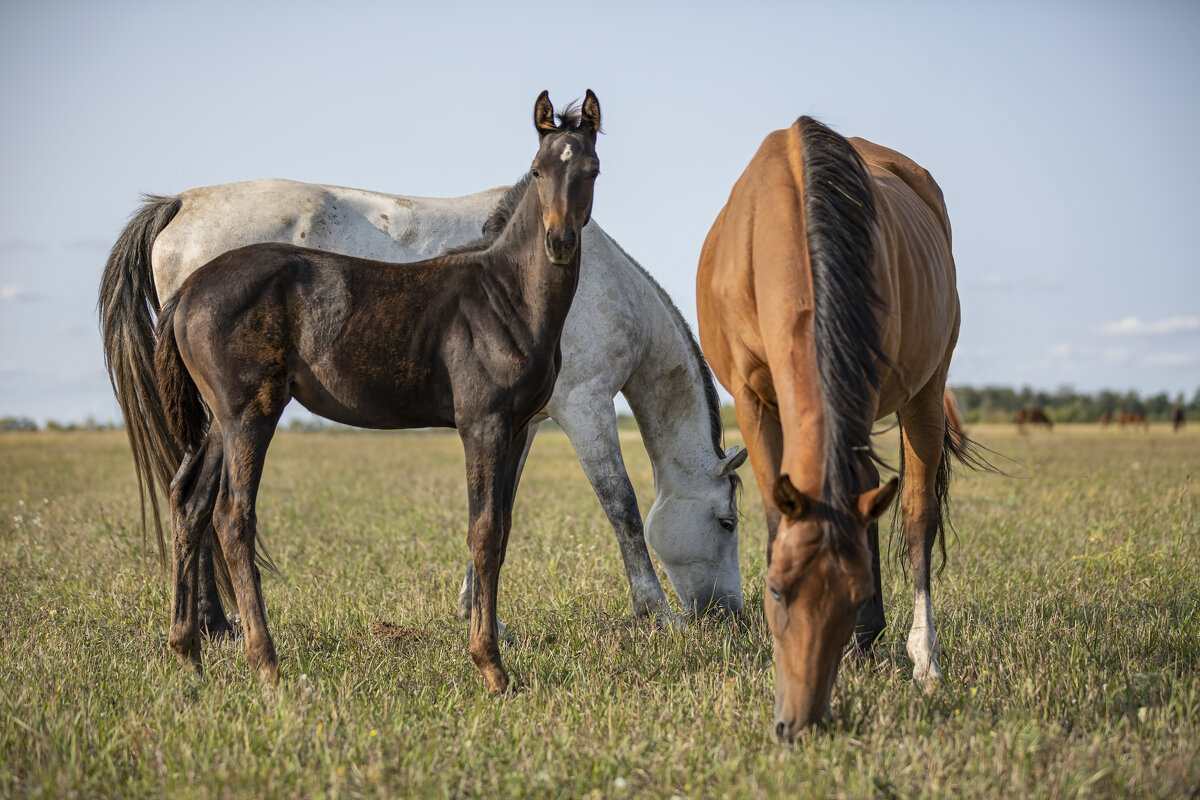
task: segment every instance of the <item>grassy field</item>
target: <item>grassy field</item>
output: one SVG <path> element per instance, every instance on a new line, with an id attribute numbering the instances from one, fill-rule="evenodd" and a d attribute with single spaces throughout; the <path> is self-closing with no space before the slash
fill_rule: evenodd
<path id="1" fill-rule="evenodd" d="M 132 465 L 122 433 L 0 434 L 0 796 L 648 797 L 1195 796 L 1200 787 L 1200 471 L 1200 426 L 1174 436 L 1163 425 L 1147 434 L 1060 426 L 1052 433 L 978 427 L 971 433 L 1018 463 L 998 462 L 1013 475 L 965 474 L 956 481 L 950 563 L 933 587 L 946 682 L 931 695 L 914 687 L 904 645 L 912 605 L 907 576 L 893 561 L 884 567 L 889 626 L 874 663 L 844 669 L 832 701 L 838 722 L 832 731 L 783 748 L 769 734 L 773 694 L 770 638 L 762 614 L 764 535 L 757 487 L 747 472 L 740 553 L 748 612 L 743 627 L 702 624 L 671 632 L 628 619 L 628 589 L 611 531 L 561 432 L 538 438 L 520 493 L 499 604 L 510 631 L 503 657 L 522 691 L 508 699 L 489 698 L 467 654 L 465 626 L 452 613 L 466 553 L 462 454 L 454 433 L 278 435 L 268 459 L 258 519 L 282 573 L 263 582 L 283 675 L 277 693 L 259 690 L 236 643 L 204 646 L 206 677 L 198 682 L 166 651 L 170 593 L 151 546 L 140 537 Z M 645 512 L 653 496 L 652 472 L 635 434 L 623 441 Z"/>

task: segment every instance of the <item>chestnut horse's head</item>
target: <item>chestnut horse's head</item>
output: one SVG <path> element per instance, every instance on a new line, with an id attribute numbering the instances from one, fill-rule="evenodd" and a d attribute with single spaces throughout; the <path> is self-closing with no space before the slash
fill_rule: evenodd
<path id="1" fill-rule="evenodd" d="M 787 474 L 780 477 L 774 489 L 774 501 L 782 518 L 770 552 L 765 601 L 766 616 L 773 635 L 776 682 L 776 736 L 789 743 L 806 728 L 823 723 L 829 715 L 830 696 L 843 652 L 855 628 L 859 608 L 874 595 L 871 558 L 866 539 L 866 528 L 884 512 L 897 494 L 898 482 L 895 478 L 883 486 L 852 498 L 848 508 L 835 508 L 797 489 Z"/>
<path id="2" fill-rule="evenodd" d="M 595 150 L 596 137 L 601 127 L 599 103 L 593 92 L 589 88 L 579 112 L 570 106 L 556 117 L 547 91 L 543 91 L 535 103 L 534 119 L 540 138 L 540 145 L 531 167 L 530 174 L 540 202 L 547 257 L 552 263 L 565 266 L 578 256 L 582 229 L 590 219 L 594 181 L 599 173 L 599 162 Z"/>

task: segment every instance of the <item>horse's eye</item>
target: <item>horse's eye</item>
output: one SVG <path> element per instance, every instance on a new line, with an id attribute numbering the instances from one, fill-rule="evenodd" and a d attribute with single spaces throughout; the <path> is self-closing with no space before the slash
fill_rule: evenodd
<path id="1" fill-rule="evenodd" d="M 772 598 L 781 605 L 785 604 L 784 603 L 783 598 L 778 590 L 774 588 L 770 588 L 769 591 Z"/>
<path id="2" fill-rule="evenodd" d="M 731 534 L 736 528 L 737 524 L 736 518 L 719 518 L 718 521 L 723 530 Z"/>
<path id="3" fill-rule="evenodd" d="M 539 179 L 543 176 L 540 170 L 536 168 L 531 168 L 531 174 L 534 179 Z"/>

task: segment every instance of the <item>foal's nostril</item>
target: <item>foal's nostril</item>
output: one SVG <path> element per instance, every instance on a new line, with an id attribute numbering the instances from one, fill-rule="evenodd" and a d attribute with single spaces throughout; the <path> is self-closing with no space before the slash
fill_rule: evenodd
<path id="1" fill-rule="evenodd" d="M 775 727 L 775 733 L 777 740 L 784 741 L 784 739 L 787 727 L 783 721 L 777 721 Z"/>

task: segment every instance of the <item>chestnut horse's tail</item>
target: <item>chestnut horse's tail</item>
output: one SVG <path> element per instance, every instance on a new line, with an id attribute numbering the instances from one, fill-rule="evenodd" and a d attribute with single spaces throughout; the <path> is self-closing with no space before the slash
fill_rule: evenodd
<path id="1" fill-rule="evenodd" d="M 151 249 L 157 236 L 171 222 L 182 206 L 181 198 L 147 195 L 143 206 L 131 219 L 110 253 L 99 288 L 98 309 L 101 325 L 106 366 L 122 414 L 133 455 L 139 491 L 143 537 L 147 531 L 146 506 L 149 499 L 160 559 L 165 565 L 166 551 L 161 519 L 160 492 L 165 499 L 171 481 L 183 457 L 183 451 L 169 430 L 159 397 L 153 362 L 155 345 L 153 315 L 160 307 L 152 276 Z"/>

